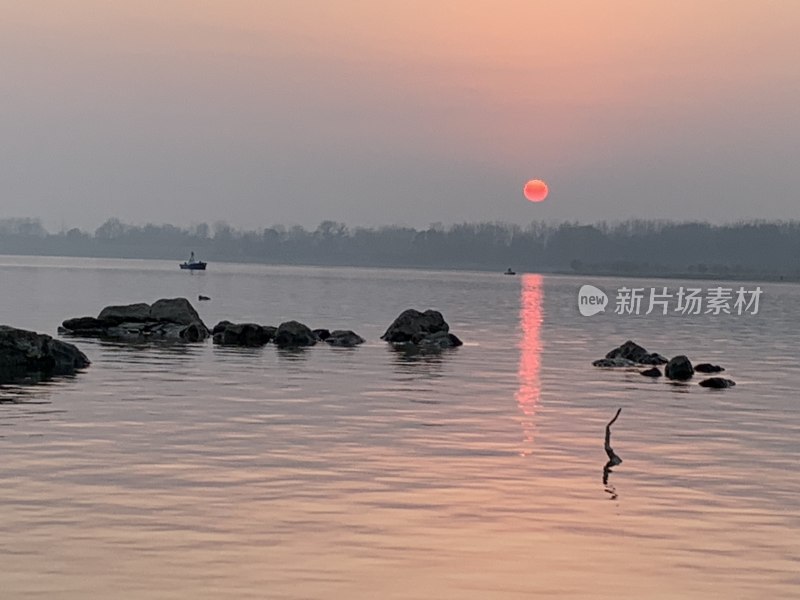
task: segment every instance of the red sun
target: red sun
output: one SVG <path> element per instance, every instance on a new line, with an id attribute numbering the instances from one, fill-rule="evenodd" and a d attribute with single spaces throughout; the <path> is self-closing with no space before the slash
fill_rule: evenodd
<path id="1" fill-rule="evenodd" d="M 523 192 L 526 199 L 532 202 L 542 202 L 547 198 L 549 190 L 547 185 L 543 180 L 535 179 L 527 182 L 524 187 Z"/>

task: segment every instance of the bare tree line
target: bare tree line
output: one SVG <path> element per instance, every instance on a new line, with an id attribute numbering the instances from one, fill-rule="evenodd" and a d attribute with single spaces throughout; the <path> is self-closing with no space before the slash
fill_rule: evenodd
<path id="1" fill-rule="evenodd" d="M 207 261 L 232 261 L 288 264 L 418 267 L 499 270 L 510 266 L 519 271 L 570 272 L 588 274 L 657 275 L 800 278 L 800 221 L 769 222 L 757 221 L 717 225 L 701 222 L 683 222 L 632 220 L 619 223 L 582 224 L 575 222 L 552 224 L 534 221 L 524 226 L 505 223 L 467 223 L 445 226 L 435 223 L 424 229 L 396 226 L 350 228 L 344 223 L 324 221 L 315 229 L 275 226 L 259 230 L 238 230 L 223 222 L 182 227 L 150 224 L 138 227 L 111 218 L 91 233 L 76 228 L 53 233 L 47 231 L 37 219 L 0 219 L 0 253 L 105 257 L 183 259 L 191 250 Z"/>

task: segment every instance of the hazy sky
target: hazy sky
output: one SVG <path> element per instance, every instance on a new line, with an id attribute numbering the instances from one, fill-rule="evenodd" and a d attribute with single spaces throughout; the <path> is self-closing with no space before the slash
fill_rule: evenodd
<path id="1" fill-rule="evenodd" d="M 252 229 L 277 223 L 313 226 L 325 219 L 365 225 L 498 220 L 523 224 L 535 219 L 588 221 L 648 217 L 729 221 L 743 218 L 800 219 L 800 3 L 789 0 L 574 0 L 423 0 L 157 0 L 0 0 L 0 217 L 41 216 L 48 227 L 95 227 L 111 215 L 129 222 L 188 224 L 221 220 Z M 552 189 L 548 201 L 534 206 L 522 198 L 522 187 L 528 178 L 544 178 Z"/>

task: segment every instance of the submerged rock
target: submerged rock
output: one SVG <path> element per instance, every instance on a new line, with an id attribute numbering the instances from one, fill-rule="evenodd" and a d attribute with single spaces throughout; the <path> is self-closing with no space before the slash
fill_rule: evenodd
<path id="1" fill-rule="evenodd" d="M 227 321 L 223 321 L 215 326 L 213 332 L 213 343 L 220 345 L 253 346 L 262 346 L 270 342 L 275 335 L 276 327 L 264 326 L 253 323 L 243 323 L 235 324 Z"/>
<path id="2" fill-rule="evenodd" d="M 694 371 L 702 373 L 716 373 L 726 371 L 722 366 L 715 365 L 708 363 L 701 363 L 694 366 Z"/>
<path id="3" fill-rule="evenodd" d="M 323 338 L 326 343 L 332 346 L 339 347 L 353 347 L 361 344 L 365 342 L 364 338 L 350 330 L 334 330 L 333 332 L 329 332 L 327 337 Z"/>
<path id="4" fill-rule="evenodd" d="M 670 359 L 665 368 L 665 373 L 666 377 L 672 380 L 679 380 L 683 381 L 689 379 L 693 376 L 694 372 L 691 362 L 687 356 L 683 355 L 679 355 Z"/>
<path id="5" fill-rule="evenodd" d="M 285 348 L 308 346 L 312 346 L 316 344 L 318 338 L 308 326 L 296 321 L 289 321 L 280 324 L 275 334 L 274 342 L 278 347 Z"/>
<path id="6" fill-rule="evenodd" d="M 665 357 L 657 353 L 650 353 L 639 361 L 641 364 L 648 365 L 663 365 L 668 363 L 668 359 Z"/>
<path id="7" fill-rule="evenodd" d="M 593 361 L 592 365 L 596 367 L 608 368 L 627 367 L 634 367 L 638 364 L 630 359 L 619 357 L 613 358 L 604 358 Z"/>
<path id="8" fill-rule="evenodd" d="M 94 337 L 102 335 L 103 331 L 109 326 L 108 322 L 102 321 L 96 317 L 80 317 L 66 320 L 62 324 L 62 328 L 70 332 L 80 331 L 86 337 Z"/>
<path id="9" fill-rule="evenodd" d="M 463 345 L 463 342 L 458 337 L 451 333 L 441 331 L 436 333 L 420 336 L 413 340 L 417 345 L 422 346 L 444 348 L 451 348 Z"/>
<path id="10" fill-rule="evenodd" d="M 331 336 L 331 332 L 327 329 L 322 328 L 320 329 L 314 329 L 313 332 L 317 339 L 321 341 L 325 341 Z"/>
<path id="11" fill-rule="evenodd" d="M 217 323 L 214 327 L 211 332 L 212 335 L 216 335 L 216 334 L 221 332 L 229 326 L 234 324 L 228 320 L 224 320 Z"/>
<path id="12" fill-rule="evenodd" d="M 192 342 L 202 341 L 208 337 L 209 331 L 189 301 L 185 298 L 159 299 L 152 306 L 142 303 L 120 306 L 110 306 L 103 309 L 97 317 L 82 317 L 64 320 L 59 332 L 84 337 L 97 337 L 130 342 L 153 340 Z"/>
<path id="13" fill-rule="evenodd" d="M 641 375 L 646 377 L 657 378 L 662 376 L 661 372 L 656 366 L 651 368 L 640 372 Z"/>
<path id="14" fill-rule="evenodd" d="M 71 374 L 90 365 L 89 359 L 74 345 L 54 339 L 48 335 L 1 325 L 0 330 L 0 382 L 10 381 L 32 375 L 43 377 Z"/>
<path id="15" fill-rule="evenodd" d="M 629 340 L 620 346 L 609 351 L 606 355 L 606 359 L 611 360 L 622 359 L 640 365 L 663 365 L 667 364 L 668 360 L 656 352 L 649 352 L 643 347 L 633 341 Z M 603 359 L 592 362 L 595 367 L 625 367 L 632 366 L 624 362 L 617 364 L 605 363 L 601 364 Z"/>
<path id="16" fill-rule="evenodd" d="M 711 377 L 700 382 L 699 385 L 707 388 L 722 389 L 732 387 L 736 385 L 734 381 L 732 380 L 719 377 Z"/>

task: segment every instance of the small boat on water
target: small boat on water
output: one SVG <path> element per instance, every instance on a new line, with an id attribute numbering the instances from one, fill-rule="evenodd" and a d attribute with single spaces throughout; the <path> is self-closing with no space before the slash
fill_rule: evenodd
<path id="1" fill-rule="evenodd" d="M 516 272 L 514 271 L 509 267 L 504 273 L 504 275 L 516 275 Z"/>
<path id="2" fill-rule="evenodd" d="M 206 270 L 207 263 L 203 261 L 199 261 L 195 259 L 194 252 L 191 252 L 189 260 L 183 263 L 179 264 L 180 269 L 185 270 Z"/>

